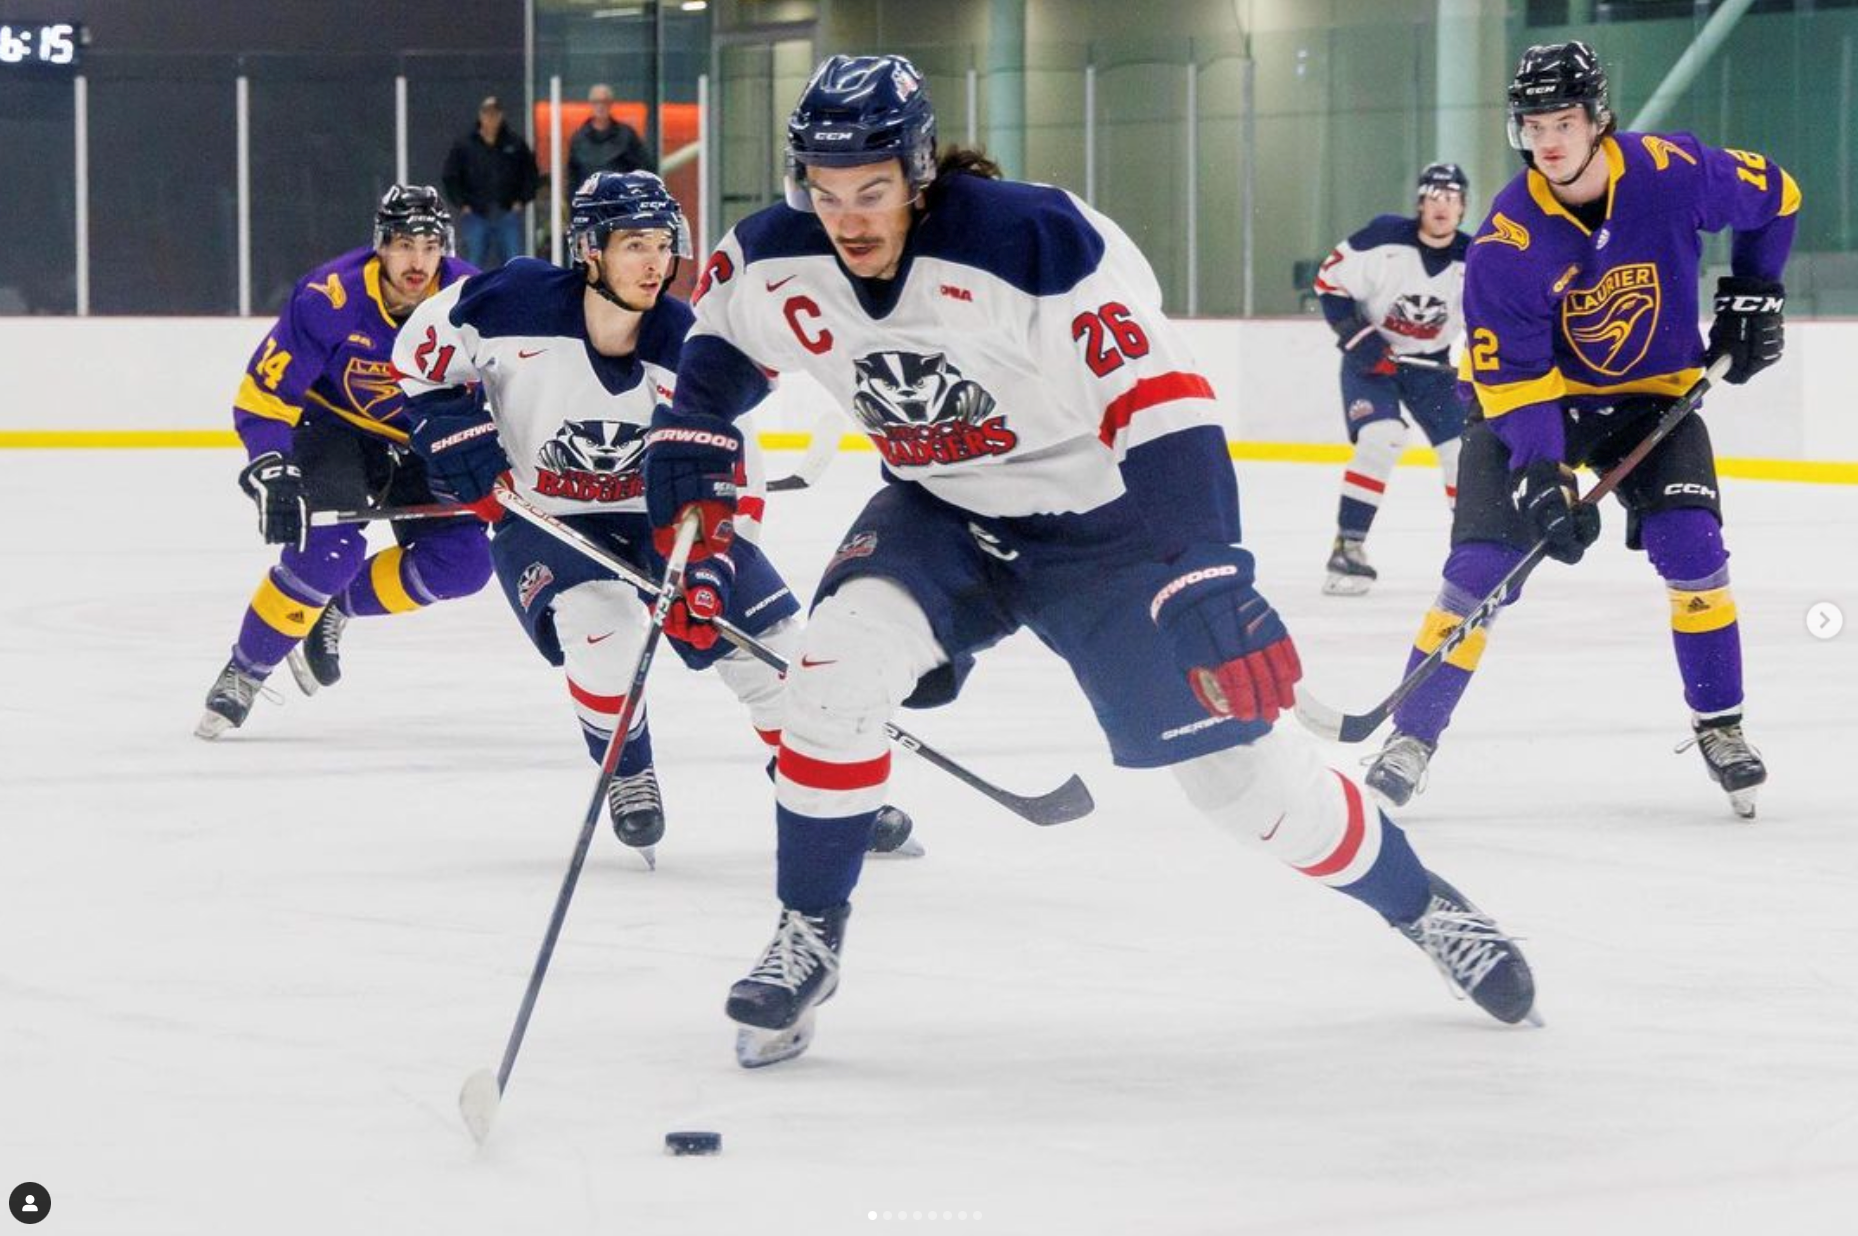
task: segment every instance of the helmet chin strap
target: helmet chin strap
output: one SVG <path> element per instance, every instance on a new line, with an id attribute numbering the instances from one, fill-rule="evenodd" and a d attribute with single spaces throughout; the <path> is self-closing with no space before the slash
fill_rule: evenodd
<path id="1" fill-rule="evenodd" d="M 586 262 L 587 286 L 603 299 L 627 312 L 645 314 L 655 307 L 656 301 L 641 307 L 627 303 L 607 285 L 603 277 L 597 275 L 595 264 L 590 260 Z M 670 285 L 675 280 L 681 259 L 673 254 L 669 268 L 661 283 L 661 289 Z"/>
<path id="2" fill-rule="evenodd" d="M 1577 170 L 1565 179 L 1557 180 L 1544 176 L 1556 187 L 1569 187 L 1583 175 L 1600 149 L 1605 136 L 1596 139 L 1590 147 L 1588 154 Z"/>

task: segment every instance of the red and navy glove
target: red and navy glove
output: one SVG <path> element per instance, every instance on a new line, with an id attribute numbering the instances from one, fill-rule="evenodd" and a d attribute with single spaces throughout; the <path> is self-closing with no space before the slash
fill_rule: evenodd
<path id="1" fill-rule="evenodd" d="M 702 522 L 691 555 L 693 562 L 726 551 L 734 535 L 733 520 L 737 502 L 736 464 L 742 441 L 731 421 L 710 414 L 673 414 L 669 406 L 660 405 L 655 411 L 645 442 L 642 470 L 648 518 L 654 529 L 654 543 L 660 554 L 669 554 L 675 541 L 676 527 L 686 509 L 695 506 Z"/>
<path id="2" fill-rule="evenodd" d="M 733 564 L 726 555 L 714 554 L 700 562 L 692 564 L 685 574 L 683 592 L 670 608 L 664 626 L 665 634 L 699 651 L 707 651 L 715 645 L 720 636 L 712 622 L 727 611 L 734 575 Z"/>
<path id="3" fill-rule="evenodd" d="M 1573 472 L 1553 459 L 1537 459 L 1511 473 L 1512 503 L 1537 538 L 1546 541 L 1548 555 L 1563 563 L 1576 564 L 1599 536 L 1601 519 L 1598 507 L 1578 500 Z"/>
<path id="4" fill-rule="evenodd" d="M 1275 721 L 1281 711 L 1294 706 L 1294 685 L 1303 674 L 1295 647 L 1278 614 L 1253 586 L 1253 563 L 1250 553 L 1233 546 L 1202 545 L 1191 548 L 1171 565 L 1176 574 L 1156 594 L 1151 603 L 1151 618 L 1172 646 L 1175 657 L 1197 699 L 1211 715 L 1247 720 Z"/>
<path id="5" fill-rule="evenodd" d="M 497 479 L 510 469 L 510 462 L 499 440 L 497 428 L 479 392 L 461 390 L 415 398 L 408 407 L 409 445 L 425 464 L 428 486 L 436 497 L 481 511 L 481 502 L 490 496 Z"/>
<path id="6" fill-rule="evenodd" d="M 1339 336 L 1337 346 L 1342 351 L 1346 363 L 1356 372 L 1365 375 L 1390 376 L 1398 372 L 1391 348 L 1376 327 L 1363 318 L 1357 316 L 1338 326 Z"/>

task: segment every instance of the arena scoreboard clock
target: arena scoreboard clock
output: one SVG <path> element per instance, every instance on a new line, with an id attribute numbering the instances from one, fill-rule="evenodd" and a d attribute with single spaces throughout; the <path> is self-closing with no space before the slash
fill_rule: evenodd
<path id="1" fill-rule="evenodd" d="M 19 67 L 71 69 L 78 65 L 86 34 L 84 27 L 74 22 L 0 20 L 0 70 Z"/>

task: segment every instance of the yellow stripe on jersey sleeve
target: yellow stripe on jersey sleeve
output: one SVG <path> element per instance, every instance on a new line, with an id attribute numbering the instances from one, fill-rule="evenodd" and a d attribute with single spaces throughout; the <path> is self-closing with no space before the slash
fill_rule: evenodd
<path id="1" fill-rule="evenodd" d="M 253 415 L 282 422 L 294 427 L 301 419 L 302 409 L 293 406 L 263 389 L 248 373 L 243 379 L 234 400 L 234 407 Z"/>

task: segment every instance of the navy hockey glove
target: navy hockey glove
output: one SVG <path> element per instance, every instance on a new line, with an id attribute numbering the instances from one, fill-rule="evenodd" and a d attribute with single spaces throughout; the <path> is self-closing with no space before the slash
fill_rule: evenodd
<path id="1" fill-rule="evenodd" d="M 1714 302 L 1715 315 L 1704 360 L 1705 367 L 1724 355 L 1732 359 L 1724 380 L 1738 386 L 1780 359 L 1784 349 L 1784 317 L 1785 293 L 1783 283 L 1755 278 L 1730 276 L 1720 278 Z"/>
<path id="2" fill-rule="evenodd" d="M 737 502 L 736 464 L 741 452 L 741 437 L 729 420 L 709 414 L 674 415 L 669 407 L 661 404 L 655 411 L 645 442 L 642 468 L 648 518 L 654 529 L 654 543 L 660 554 L 668 554 L 674 542 L 677 523 L 687 508 L 694 506 L 700 514 L 701 526 L 692 554 L 693 561 L 726 551 L 734 535 L 733 520 Z"/>
<path id="3" fill-rule="evenodd" d="M 1598 537 L 1601 523 L 1600 512 L 1596 506 L 1578 501 L 1573 472 L 1553 459 L 1539 459 L 1511 472 L 1512 503 L 1536 538 L 1547 541 L 1547 554 L 1559 561 L 1570 564 L 1577 563 Z"/>
<path id="4" fill-rule="evenodd" d="M 511 467 L 499 440 L 497 428 L 479 396 L 460 392 L 458 397 L 415 399 L 409 407 L 409 443 L 425 464 L 429 488 L 440 500 L 475 506 L 490 494 L 499 476 Z"/>
<path id="5" fill-rule="evenodd" d="M 292 460 L 276 451 L 268 451 L 254 458 L 239 474 L 238 481 L 242 490 L 253 499 L 257 508 L 260 535 L 266 543 L 295 545 L 300 552 L 306 549 L 309 515 L 301 470 Z"/>
<path id="6" fill-rule="evenodd" d="M 726 613 L 734 577 L 734 567 L 727 555 L 713 554 L 701 562 L 691 565 L 685 576 L 683 593 L 673 604 L 667 615 L 664 628 L 665 634 L 699 651 L 707 651 L 716 644 L 720 634 L 711 622 Z"/>
<path id="7" fill-rule="evenodd" d="M 1350 368 L 1363 375 L 1391 376 L 1397 372 L 1392 350 L 1376 327 L 1358 316 L 1342 324 L 1337 344 Z"/>
<path id="8" fill-rule="evenodd" d="M 1245 550 L 1223 545 L 1202 545 L 1191 548 L 1171 565 L 1176 574 L 1153 596 L 1150 616 L 1171 644 L 1177 662 L 1197 699 L 1210 715 L 1269 722 L 1294 705 L 1294 685 L 1303 674 L 1296 648 L 1278 614 L 1253 586 L 1253 560 Z"/>

